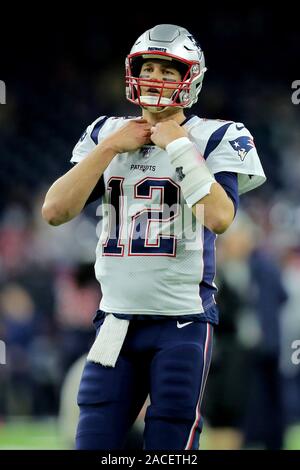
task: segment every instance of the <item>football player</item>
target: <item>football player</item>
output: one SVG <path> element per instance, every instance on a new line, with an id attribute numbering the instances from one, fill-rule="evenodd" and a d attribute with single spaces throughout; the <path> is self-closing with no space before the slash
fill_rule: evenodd
<path id="1" fill-rule="evenodd" d="M 76 440 L 78 449 L 121 449 L 126 435 L 149 394 L 150 402 L 145 415 L 144 449 L 198 449 L 202 426 L 201 403 L 211 359 L 213 327 L 218 323 L 218 310 L 215 300 L 215 240 L 232 222 L 239 203 L 239 195 L 255 188 L 266 180 L 251 134 L 243 124 L 230 121 L 209 120 L 193 115 L 186 117 L 185 110 L 197 102 L 206 69 L 203 52 L 194 38 L 184 27 L 162 23 L 147 31 L 138 38 L 126 59 L 126 96 L 129 101 L 140 108 L 142 114 L 131 118 L 102 116 L 89 125 L 74 148 L 71 160 L 74 166 L 51 186 L 46 196 L 42 211 L 44 218 L 53 226 L 72 220 L 89 202 L 101 198 L 103 210 L 103 224 L 96 251 L 95 274 L 101 285 L 103 296 L 94 320 L 97 333 L 95 341 L 88 355 L 78 394 L 80 414 Z"/>

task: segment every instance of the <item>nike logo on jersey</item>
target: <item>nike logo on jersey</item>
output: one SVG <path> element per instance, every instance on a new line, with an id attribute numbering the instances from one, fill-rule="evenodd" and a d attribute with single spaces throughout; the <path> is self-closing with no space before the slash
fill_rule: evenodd
<path id="1" fill-rule="evenodd" d="M 241 125 L 243 126 L 240 126 L 236 125 L 236 129 L 239 131 L 245 128 L 245 126 Z"/>
<path id="2" fill-rule="evenodd" d="M 184 323 L 179 323 L 179 321 L 177 321 L 177 328 L 182 328 L 188 325 L 193 323 L 193 321 Z"/>

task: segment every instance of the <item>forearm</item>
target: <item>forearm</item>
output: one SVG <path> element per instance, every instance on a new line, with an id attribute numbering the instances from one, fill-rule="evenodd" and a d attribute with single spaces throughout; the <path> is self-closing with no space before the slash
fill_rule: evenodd
<path id="1" fill-rule="evenodd" d="M 228 227 L 232 221 L 234 216 L 234 205 L 221 185 L 217 183 L 214 177 L 207 166 L 205 161 L 198 151 L 194 144 L 187 137 L 182 137 L 171 141 L 166 147 L 166 149 L 170 157 L 171 162 L 178 172 L 182 193 L 189 207 L 191 207 L 195 216 L 208 228 L 216 233 L 223 233 Z"/>
<path id="2" fill-rule="evenodd" d="M 117 153 L 112 146 L 108 142 L 104 142 L 96 147 L 87 157 L 76 165 L 64 175 L 60 178 L 51 186 L 46 195 L 42 210 L 43 217 L 50 225 L 59 225 L 72 219 L 80 213 L 92 191 L 106 168 Z"/>
<path id="3" fill-rule="evenodd" d="M 193 205 L 192 210 L 194 214 L 204 225 L 206 227 L 215 233 L 220 234 L 226 230 L 234 219 L 234 204 L 226 192 L 219 183 L 216 182 L 211 185 L 210 192 L 195 204 Z"/>

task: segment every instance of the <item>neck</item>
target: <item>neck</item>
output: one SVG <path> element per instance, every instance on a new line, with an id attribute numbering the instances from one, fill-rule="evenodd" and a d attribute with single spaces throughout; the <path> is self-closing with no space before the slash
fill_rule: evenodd
<path id="1" fill-rule="evenodd" d="M 148 111 L 145 107 L 142 111 L 142 117 L 147 120 L 149 124 L 154 125 L 159 122 L 169 120 L 173 120 L 180 124 L 186 119 L 185 115 L 182 109 L 180 108 L 170 108 L 165 110 L 165 111 L 157 113 L 152 113 Z"/>

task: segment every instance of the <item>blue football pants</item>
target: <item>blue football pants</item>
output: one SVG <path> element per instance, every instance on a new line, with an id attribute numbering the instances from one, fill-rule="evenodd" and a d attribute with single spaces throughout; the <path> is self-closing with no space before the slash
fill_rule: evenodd
<path id="1" fill-rule="evenodd" d="M 80 408 L 80 414 L 76 438 L 76 449 L 111 450 L 122 449 L 127 432 L 134 422 L 149 394 L 151 403 L 146 410 L 143 449 L 148 450 L 169 450 L 198 449 L 200 435 L 203 423 L 200 408 L 211 359 L 213 327 L 210 323 L 202 322 L 189 323 L 180 318 L 176 319 L 151 320 L 131 320 L 128 332 L 115 367 L 106 367 L 90 362 L 86 363 L 81 380 L 78 396 L 78 404 Z"/>

